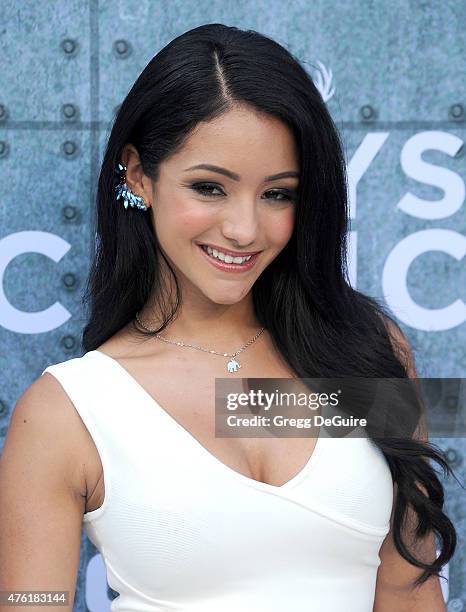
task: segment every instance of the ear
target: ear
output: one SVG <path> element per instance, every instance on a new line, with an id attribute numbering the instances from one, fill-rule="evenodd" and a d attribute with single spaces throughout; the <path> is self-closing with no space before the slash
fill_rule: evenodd
<path id="1" fill-rule="evenodd" d="M 152 181 L 143 171 L 142 166 L 138 152 L 134 145 L 129 143 L 124 146 L 121 157 L 121 162 L 126 168 L 126 183 L 133 193 L 138 196 L 143 197 L 147 207 L 151 207 L 151 191 Z"/>

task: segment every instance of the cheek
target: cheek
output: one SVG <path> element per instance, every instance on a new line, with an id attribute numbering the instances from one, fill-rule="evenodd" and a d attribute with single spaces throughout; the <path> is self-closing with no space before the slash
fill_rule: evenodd
<path id="1" fill-rule="evenodd" d="M 205 211 L 193 207 L 191 208 L 182 210 L 176 217 L 174 221 L 177 229 L 185 236 L 195 236 L 205 231 L 212 223 L 212 215 L 210 215 Z"/>
<path id="2" fill-rule="evenodd" d="M 207 207 L 203 207 L 197 203 L 193 203 L 181 198 L 176 199 L 172 199 L 169 206 L 165 206 L 163 211 L 161 211 L 159 217 L 161 221 L 161 226 L 166 232 L 171 234 L 173 241 L 179 238 L 194 237 L 208 229 L 212 222 L 213 214 L 209 213 Z"/>
<path id="3" fill-rule="evenodd" d="M 289 240 L 293 232 L 294 227 L 295 215 L 294 207 L 285 210 L 280 214 L 275 215 L 268 223 L 268 230 L 267 230 L 269 242 L 279 247 L 284 247 Z"/>

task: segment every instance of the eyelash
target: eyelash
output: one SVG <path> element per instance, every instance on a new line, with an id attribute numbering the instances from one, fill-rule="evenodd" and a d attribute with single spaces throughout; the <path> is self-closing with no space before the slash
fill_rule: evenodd
<path id="1" fill-rule="evenodd" d="M 207 197 L 218 197 L 223 194 L 212 194 L 205 186 L 211 187 L 215 189 L 220 189 L 215 183 L 202 182 L 200 183 L 195 183 L 190 186 L 196 192 Z M 284 191 L 278 190 L 270 190 L 265 193 L 274 193 L 285 197 L 280 199 L 276 198 L 270 198 L 277 202 L 294 201 L 296 196 L 291 192 Z"/>

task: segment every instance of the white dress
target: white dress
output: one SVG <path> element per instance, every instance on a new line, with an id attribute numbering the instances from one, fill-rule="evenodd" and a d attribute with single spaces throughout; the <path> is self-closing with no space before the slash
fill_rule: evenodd
<path id="1" fill-rule="evenodd" d="M 110 603 L 113 612 L 282 612 L 286 609 L 295 612 L 372 612 L 380 547 L 388 531 L 393 499 L 393 480 L 384 456 L 368 437 L 330 438 L 322 431 L 309 461 L 299 473 L 280 487 L 246 477 L 220 461 L 157 403 L 118 361 L 99 351 L 91 351 L 82 356 L 46 368 L 62 385 L 93 439 L 100 456 L 104 472 L 105 498 L 101 507 L 83 515 L 83 528 L 105 562 L 108 585 L 120 595 Z"/>

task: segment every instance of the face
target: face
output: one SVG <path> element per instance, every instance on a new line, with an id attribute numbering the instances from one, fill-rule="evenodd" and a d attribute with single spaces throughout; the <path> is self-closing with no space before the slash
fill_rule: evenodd
<path id="1" fill-rule="evenodd" d="M 153 226 L 162 249 L 177 275 L 184 296 L 186 291 L 192 291 L 217 304 L 234 304 L 248 295 L 256 280 L 287 244 L 293 231 L 298 183 L 298 155 L 292 133 L 286 125 L 273 117 L 241 106 L 208 123 L 200 124 L 179 152 L 161 164 L 159 179 L 151 185 L 150 200 Z M 240 255 L 259 251 L 245 265 L 238 264 L 236 260 L 212 258 L 200 245 L 211 245 L 217 252 L 232 251 Z"/>

